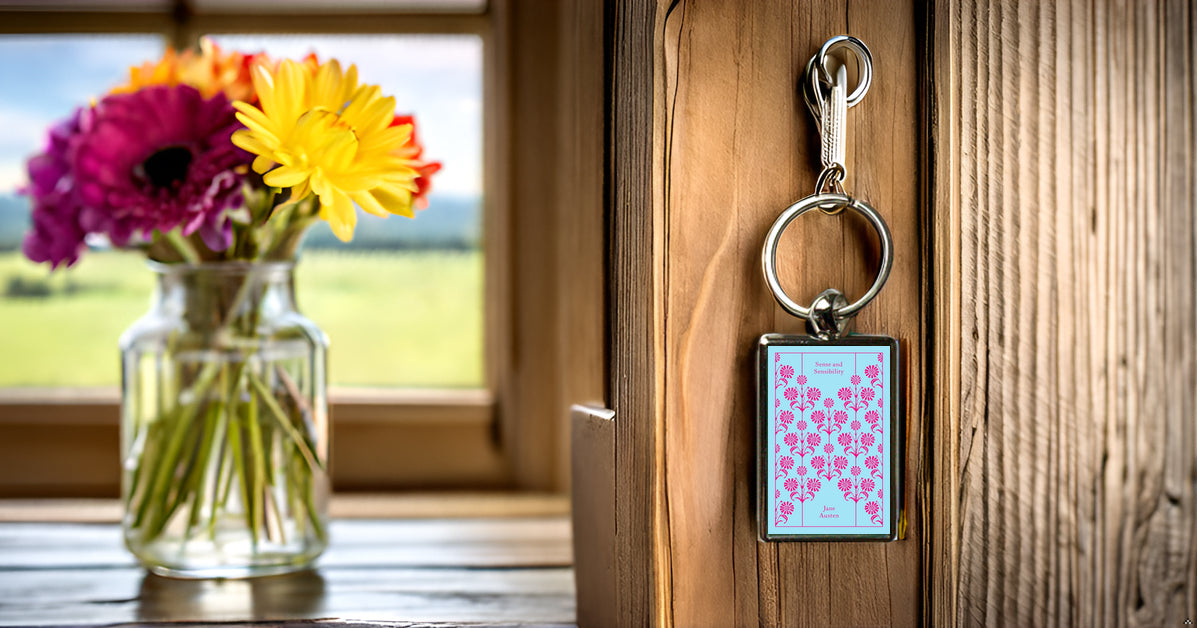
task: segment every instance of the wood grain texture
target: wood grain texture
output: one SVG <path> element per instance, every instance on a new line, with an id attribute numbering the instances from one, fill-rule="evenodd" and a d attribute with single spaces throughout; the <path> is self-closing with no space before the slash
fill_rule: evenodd
<path id="1" fill-rule="evenodd" d="M 670 609 L 676 626 L 915 625 L 919 620 L 921 531 L 916 474 L 921 465 L 923 247 L 920 240 L 919 109 L 916 7 L 910 2 L 798 2 L 776 0 L 747 3 L 673 2 L 665 27 L 666 196 L 665 461 L 671 590 Z M 891 335 L 900 339 L 906 448 L 904 484 L 908 537 L 893 543 L 764 543 L 757 540 L 754 489 L 756 415 L 753 348 L 759 335 L 768 332 L 803 333 L 803 324 L 777 307 L 760 275 L 760 255 L 767 228 L 787 205 L 811 192 L 819 166 L 816 128 L 796 88 L 806 62 L 830 36 L 847 32 L 867 42 L 875 57 L 875 80 L 865 100 L 849 112 L 848 191 L 878 208 L 892 229 L 897 260 L 884 292 L 855 320 L 856 331 Z M 855 299 L 872 281 L 879 263 L 878 239 L 865 221 L 849 215 L 834 218 L 807 215 L 785 232 L 779 255 L 783 286 L 802 303 L 827 287 L 837 287 Z"/>
<path id="2" fill-rule="evenodd" d="M 662 153 L 663 108 L 661 39 L 665 5 L 654 0 L 605 1 L 606 156 L 605 201 L 608 233 L 609 406 L 615 413 L 617 486 L 616 521 L 617 530 L 616 567 L 619 606 L 618 626 L 669 625 L 666 598 L 669 594 L 669 572 L 660 555 L 666 545 L 663 512 L 663 399 L 664 381 L 662 332 L 664 251 Z"/>
<path id="3" fill-rule="evenodd" d="M 120 623 L 291 621 L 323 619 L 322 625 L 339 625 L 345 622 L 443 622 L 453 625 L 476 623 L 523 625 L 535 623 L 570 624 L 574 615 L 569 525 L 565 517 L 420 521 L 334 521 L 330 530 L 334 541 L 316 571 L 252 580 L 187 581 L 148 576 L 123 547 L 118 525 L 0 524 L 0 625 L 98 625 Z"/>
<path id="4" fill-rule="evenodd" d="M 937 282 L 935 371 L 945 385 L 934 402 L 936 509 L 930 553 L 932 580 L 941 584 L 930 596 L 930 622 L 944 625 L 1100 626 L 1177 625 L 1196 620 L 1195 347 L 1195 10 L 1193 2 L 1028 2 L 981 0 L 963 2 L 934 2 L 934 180 Z"/>

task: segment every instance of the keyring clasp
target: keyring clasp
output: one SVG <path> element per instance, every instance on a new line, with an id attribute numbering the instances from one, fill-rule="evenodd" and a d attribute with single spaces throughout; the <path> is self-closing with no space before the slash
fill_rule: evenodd
<path id="1" fill-rule="evenodd" d="M 762 255 L 762 268 L 765 279 L 776 301 L 789 313 L 805 320 L 812 320 L 812 308 L 801 305 L 788 296 L 779 282 L 777 271 L 777 249 L 781 235 L 790 222 L 809 211 L 839 206 L 857 212 L 870 222 L 879 236 L 881 247 L 881 263 L 874 282 L 863 296 L 853 303 L 843 306 L 833 306 L 830 312 L 834 319 L 844 319 L 853 316 L 877 296 L 888 278 L 893 262 L 893 242 L 889 229 L 880 215 L 866 203 L 843 194 L 818 194 L 801 199 L 784 210 L 771 227 L 765 240 Z"/>

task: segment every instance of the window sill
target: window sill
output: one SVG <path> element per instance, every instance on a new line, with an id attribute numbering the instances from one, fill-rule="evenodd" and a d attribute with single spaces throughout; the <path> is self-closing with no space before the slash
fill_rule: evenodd
<path id="1" fill-rule="evenodd" d="M 148 576 L 121 546 L 119 527 L 110 521 L 120 512 L 116 500 L 0 500 L 0 539 L 0 546 L 12 549 L 0 556 L 0 598 L 9 601 L 0 607 L 0 624 L 104 625 L 121 623 L 204 622 L 294 622 L 308 620 L 343 626 L 382 621 L 468 623 L 478 622 L 490 625 L 572 624 L 576 609 L 566 497 L 535 494 L 474 493 L 429 495 L 336 495 L 333 502 L 332 544 L 315 570 L 284 576 L 241 581 L 187 581 Z M 28 523 L 52 518 L 109 523 Z"/>

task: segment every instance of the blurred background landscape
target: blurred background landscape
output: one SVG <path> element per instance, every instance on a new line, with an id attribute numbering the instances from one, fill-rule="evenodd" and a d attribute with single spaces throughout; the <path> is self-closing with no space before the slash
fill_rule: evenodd
<path id="1" fill-rule="evenodd" d="M 482 120 L 482 46 L 475 35 L 310 36 L 298 35 L 226 35 L 213 37 L 223 47 L 297 58 L 311 52 L 357 64 L 362 78 L 396 97 L 399 112 L 415 113 L 426 158 L 443 162 L 443 170 L 434 177 L 429 206 L 412 220 L 396 216 L 384 219 L 361 213 L 353 242 L 341 243 L 322 222 L 309 231 L 297 269 L 297 300 L 302 312 L 320 325 L 330 337 L 330 382 L 333 386 L 442 388 L 483 387 Z M 88 251 L 72 268 L 55 270 L 25 261 L 19 247 L 29 224 L 28 200 L 17 193 L 25 181 L 24 160 L 41 148 L 49 126 L 128 77 L 128 66 L 158 59 L 165 44 L 151 35 L 45 35 L 41 36 L 0 36 L 0 56 L 21 62 L 0 65 L 0 220 L 0 387 L 114 387 L 119 381 L 118 339 L 123 330 L 147 311 L 155 280 L 140 254 L 106 250 Z"/>

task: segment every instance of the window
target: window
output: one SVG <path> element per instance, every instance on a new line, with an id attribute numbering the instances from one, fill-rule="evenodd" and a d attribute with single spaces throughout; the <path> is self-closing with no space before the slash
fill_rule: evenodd
<path id="1" fill-rule="evenodd" d="M 558 319 L 571 314 L 552 298 L 581 292 L 556 261 L 574 256 L 559 247 L 555 230 L 569 226 L 569 220 L 547 219 L 560 206 L 550 172 L 557 145 L 553 53 L 528 49 L 534 42 L 513 31 L 553 26 L 557 10 L 517 12 L 509 1 L 480 12 L 474 3 L 386 3 L 387 13 L 376 3 L 300 2 L 271 15 L 272 4 L 248 5 L 211 0 L 191 3 L 193 14 L 162 2 L 122 3 L 122 12 L 9 10 L 0 1 L 2 41 L 52 42 L 60 38 L 87 40 L 120 57 L 111 61 L 118 69 L 153 56 L 165 40 L 189 44 L 206 33 L 231 46 L 255 48 L 254 41 L 283 54 L 315 44 L 318 53 L 344 56 L 341 47 L 396 48 L 430 46 L 424 68 L 453 56 L 480 61 L 470 82 L 481 97 L 473 104 L 467 95 L 448 105 L 468 113 L 440 130 L 436 115 L 416 111 L 430 158 L 449 160 L 451 155 L 437 151 L 433 135 L 445 132 L 448 144 L 482 136 L 481 155 L 447 166 L 447 176 L 434 182 L 475 225 L 457 233 L 458 247 L 433 260 L 428 251 L 403 251 L 394 284 L 378 276 L 360 289 L 377 297 L 396 299 L 405 277 L 440 271 L 435 287 L 457 282 L 465 289 L 420 297 L 460 317 L 433 333 L 413 322 L 413 342 L 452 335 L 466 357 L 436 356 L 455 366 L 407 374 L 395 363 L 410 364 L 400 351 L 383 346 L 377 359 L 393 359 L 393 365 L 335 372 L 331 395 L 334 432 L 333 470 L 335 486 L 342 489 L 422 487 L 551 487 L 562 483 L 565 405 L 562 393 L 566 351 L 554 349 L 571 329 Z M 115 494 L 118 478 L 116 464 L 117 394 L 109 379 L 84 377 L 51 361 L 50 371 L 70 373 L 74 380 L 37 380 L 24 372 L 21 387 L 0 390 L 0 494 Z M 76 309 L 58 327 L 105 322 L 116 330 L 92 328 L 78 332 L 103 339 L 114 370 L 118 332 L 144 311 L 151 279 L 136 256 L 128 256 L 129 270 L 98 268 L 109 261 L 94 255 L 64 277 L 17 279 L 17 290 L 48 291 L 71 299 L 104 290 L 123 291 L 136 306 L 129 312 L 84 317 Z M 330 369 L 336 370 L 352 333 L 337 331 L 336 312 L 324 310 L 308 296 L 323 274 L 351 275 L 383 253 L 322 249 L 316 232 L 298 274 L 300 307 L 335 337 Z M 63 96 L 63 111 L 48 111 L 51 120 L 82 101 L 79 91 L 102 91 L 117 74 L 97 71 L 97 83 Z M 2 350 L 42 355 L 43 345 L 8 345 Z M 443 349 L 412 344 L 406 351 L 423 356 Z M 599 229 L 587 233 L 590 250 L 599 251 Z M 376 349 L 378 336 L 363 335 L 366 350 Z M 5 67 L 15 65 L 9 49 L 0 48 Z M 38 142 L 47 124 L 30 123 Z M 96 280 L 83 273 L 111 273 Z M 42 324 L 46 314 L 28 314 Z M 109 292 L 105 304 L 120 301 Z M 22 160 L 29 149 L 14 149 Z M 585 302 L 599 310 L 602 300 Z"/>

